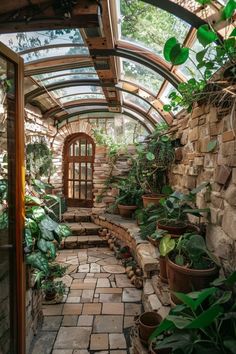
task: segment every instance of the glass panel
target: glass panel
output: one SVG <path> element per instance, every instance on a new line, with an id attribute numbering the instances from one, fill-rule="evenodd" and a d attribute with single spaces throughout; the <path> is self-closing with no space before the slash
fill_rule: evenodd
<path id="1" fill-rule="evenodd" d="M 87 73 L 92 74 L 96 74 L 96 71 L 94 67 L 92 66 L 88 66 L 90 67 L 84 67 L 72 69 L 63 70 L 40 74 L 32 76 L 35 80 L 39 80 L 42 81 L 57 77 L 58 76 L 82 74 L 86 75 L 85 74 Z"/>
<path id="2" fill-rule="evenodd" d="M 68 177 L 69 179 L 73 179 L 73 163 L 69 163 L 68 172 Z"/>
<path id="3" fill-rule="evenodd" d="M 75 171 L 74 179 L 79 179 L 80 177 L 80 164 L 79 163 L 75 163 L 74 165 Z"/>
<path id="4" fill-rule="evenodd" d="M 190 29 L 190 25 L 186 23 L 177 17 L 157 7 L 138 0 L 132 1 L 120 0 L 121 8 L 122 21 L 121 26 L 121 35 L 122 39 L 125 39 L 145 47 L 150 50 L 152 50 L 157 54 L 162 56 L 163 47 L 166 40 L 172 37 L 176 37 L 182 43 Z"/>
<path id="5" fill-rule="evenodd" d="M 74 198 L 76 199 L 80 199 L 80 183 L 79 181 L 75 181 L 74 184 Z"/>
<path id="6" fill-rule="evenodd" d="M 100 93 L 95 94 L 91 93 L 82 93 L 84 94 L 71 95 L 64 97 L 59 98 L 59 100 L 61 104 L 71 101 L 87 99 L 105 99 L 105 98 L 104 94 Z"/>
<path id="7" fill-rule="evenodd" d="M 86 180 L 86 163 L 82 162 L 81 165 L 81 180 Z"/>
<path id="8" fill-rule="evenodd" d="M 82 139 L 80 140 L 81 148 L 81 156 L 86 156 L 86 140 Z"/>
<path id="9" fill-rule="evenodd" d="M 81 180 L 80 193 L 80 199 L 86 199 L 86 182 L 82 181 Z"/>
<path id="10" fill-rule="evenodd" d="M 93 196 L 92 193 L 92 182 L 87 182 L 87 199 L 92 200 Z"/>
<path id="11" fill-rule="evenodd" d="M 164 121 L 162 117 L 158 112 L 158 111 L 153 108 L 149 111 L 151 112 L 149 113 L 151 117 L 152 117 L 159 123 L 163 123 Z"/>
<path id="12" fill-rule="evenodd" d="M 73 181 L 68 181 L 68 198 L 73 198 Z"/>
<path id="13" fill-rule="evenodd" d="M 87 47 L 77 46 L 69 46 L 67 47 L 57 47 L 51 48 L 46 49 L 36 50 L 32 52 L 24 54 L 22 54 L 23 60 L 24 58 L 25 63 L 42 59 L 53 57 L 63 56 L 78 55 L 88 55 L 89 52 Z"/>
<path id="14" fill-rule="evenodd" d="M 74 154 L 73 148 L 74 150 L 74 146 L 72 143 L 69 148 L 69 155 L 71 156 L 75 155 Z"/>
<path id="15" fill-rule="evenodd" d="M 18 52 L 24 51 L 28 49 L 40 47 L 46 47 L 49 45 L 67 44 L 71 43 L 76 44 L 83 44 L 83 40 L 80 33 L 79 29 L 62 29 L 60 30 L 52 30 L 42 31 L 26 32 L 6 34 L 0 35 L 0 41 L 2 42 L 12 49 L 13 51 Z"/>
<path id="16" fill-rule="evenodd" d="M 139 86 L 140 86 L 156 95 L 161 86 L 163 82 L 163 77 L 158 74 L 157 73 L 141 64 L 139 64 L 130 60 L 122 60 L 123 66 L 123 72 L 124 80 L 130 81 L 133 82 Z"/>
<path id="17" fill-rule="evenodd" d="M 86 86 L 80 85 L 82 86 L 74 85 L 76 86 L 72 86 L 55 90 L 49 91 L 52 92 L 56 97 L 57 98 L 64 97 L 66 96 L 79 94 L 84 93 L 103 93 L 102 88 L 99 86 Z"/>
<path id="18" fill-rule="evenodd" d="M 92 180 L 92 164 L 91 163 L 87 163 L 87 180 Z"/>
<path id="19" fill-rule="evenodd" d="M 66 75 L 62 75 L 55 77 L 50 78 L 45 80 L 39 80 L 41 79 L 36 80 L 40 83 L 43 83 L 43 85 L 48 85 L 66 81 L 75 80 L 85 79 L 89 79 L 93 78 L 94 79 L 98 79 L 98 78 L 97 74 L 91 74 L 88 73 L 84 74 L 78 74 Z"/>
<path id="20" fill-rule="evenodd" d="M 80 155 L 79 146 L 79 141 L 77 141 L 74 143 L 75 149 L 74 156 L 79 156 Z"/>
<path id="21" fill-rule="evenodd" d="M 87 154 L 88 156 L 92 156 L 93 152 L 92 144 L 88 143 L 87 146 Z"/>
<path id="22" fill-rule="evenodd" d="M 124 96 L 125 101 L 129 102 L 138 106 L 142 109 L 146 111 L 151 107 L 149 103 L 148 103 L 142 99 L 132 94 L 124 92 L 123 94 Z"/>

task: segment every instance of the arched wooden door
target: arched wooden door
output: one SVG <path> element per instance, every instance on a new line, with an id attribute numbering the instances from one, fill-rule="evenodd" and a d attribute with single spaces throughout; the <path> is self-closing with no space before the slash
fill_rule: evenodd
<path id="1" fill-rule="evenodd" d="M 67 200 L 67 205 L 73 207 L 93 207 L 93 169 L 95 150 L 95 145 L 93 139 L 85 133 L 72 134 L 65 142 L 64 151 L 64 193 Z"/>

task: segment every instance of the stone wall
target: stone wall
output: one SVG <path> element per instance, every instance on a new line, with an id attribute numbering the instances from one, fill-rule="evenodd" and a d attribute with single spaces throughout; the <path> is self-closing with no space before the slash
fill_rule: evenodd
<path id="1" fill-rule="evenodd" d="M 171 169 L 170 176 L 170 184 L 178 190 L 186 191 L 194 188 L 204 182 L 210 182 L 211 186 L 211 192 L 207 191 L 200 193 L 197 197 L 197 206 L 201 208 L 210 207 L 210 221 L 207 226 L 207 242 L 209 247 L 219 258 L 225 270 L 230 271 L 236 268 L 236 169 L 236 125 L 235 112 L 223 111 L 211 106 L 195 106 L 191 114 L 185 113 L 180 114 L 174 121 L 169 131 L 173 139 L 180 139 L 181 147 L 176 148 L 176 160 Z M 216 144 L 215 149 L 211 149 Z"/>

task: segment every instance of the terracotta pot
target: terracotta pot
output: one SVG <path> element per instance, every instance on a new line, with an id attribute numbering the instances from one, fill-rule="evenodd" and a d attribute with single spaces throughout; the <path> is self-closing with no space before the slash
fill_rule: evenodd
<path id="1" fill-rule="evenodd" d="M 143 202 L 143 204 L 144 208 L 145 208 L 152 204 L 153 205 L 157 205 L 158 207 L 160 200 L 160 199 L 164 197 L 164 195 L 160 194 L 152 194 L 148 195 L 144 195 L 142 196 Z"/>
<path id="2" fill-rule="evenodd" d="M 140 337 L 144 342 L 148 343 L 148 340 L 150 336 L 152 333 L 160 323 L 162 320 L 161 316 L 156 312 L 155 311 L 151 311 L 149 312 L 145 312 L 139 316 L 138 322 L 139 326 L 139 331 Z"/>
<path id="3" fill-rule="evenodd" d="M 165 225 L 162 220 L 160 220 L 157 225 L 159 229 L 168 231 L 171 235 L 181 235 L 185 233 L 187 229 L 188 226 L 183 224 L 183 225 Z"/>
<path id="4" fill-rule="evenodd" d="M 212 268 L 203 270 L 192 269 L 182 266 L 177 265 L 173 262 L 167 257 L 167 273 L 170 291 L 173 292 L 179 292 L 188 293 L 193 291 L 197 291 L 208 287 L 211 282 L 219 276 L 219 270 L 216 266 Z M 171 297 L 172 301 L 176 304 L 182 303 L 171 293 Z"/>
<path id="5" fill-rule="evenodd" d="M 45 300 L 47 301 L 51 301 L 55 299 L 56 293 L 57 292 L 45 292 Z"/>
<path id="6" fill-rule="evenodd" d="M 160 256 L 159 258 L 160 272 L 159 276 L 162 282 L 167 283 L 168 283 L 167 270 L 167 264 L 166 257 Z"/>
<path id="7" fill-rule="evenodd" d="M 118 207 L 120 215 L 125 218 L 131 218 L 134 212 L 137 208 L 137 206 L 130 206 L 122 205 L 118 204 Z"/>

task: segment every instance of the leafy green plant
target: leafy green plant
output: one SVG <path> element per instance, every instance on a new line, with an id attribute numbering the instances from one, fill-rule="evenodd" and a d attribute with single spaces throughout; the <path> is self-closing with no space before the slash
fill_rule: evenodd
<path id="1" fill-rule="evenodd" d="M 28 178 L 38 179 L 38 180 L 43 176 L 50 177 L 50 176 L 54 171 L 54 167 L 52 157 L 53 155 L 46 142 L 42 137 L 40 140 L 32 143 L 27 144 L 26 149 L 26 164 L 27 174 Z"/>
<path id="2" fill-rule="evenodd" d="M 213 266 L 217 261 L 213 254 L 208 250 L 203 236 L 197 234 L 191 233 L 187 233 L 182 235 L 176 243 L 175 250 L 171 259 L 173 259 L 176 264 L 182 266 L 186 266 L 193 269 L 207 269 Z M 171 252 L 174 248 L 169 252 L 167 253 Z"/>
<path id="3" fill-rule="evenodd" d="M 61 281 L 51 281 L 45 280 L 42 284 L 42 286 L 41 287 L 45 294 L 49 293 L 52 294 L 64 295 L 65 291 L 65 284 Z"/>
<path id="4" fill-rule="evenodd" d="M 221 89 L 225 88 L 226 77 L 222 82 L 222 78 L 216 81 L 212 80 L 210 85 L 208 81 L 216 71 L 226 64 L 230 67 L 227 79 L 231 80 L 235 80 L 236 76 L 235 70 L 236 56 L 236 28 L 231 32 L 228 38 L 222 39 L 214 28 L 212 24 L 202 24 L 197 30 L 197 39 L 202 49 L 198 51 L 182 46 L 176 38 L 172 37 L 167 40 L 164 47 L 164 56 L 166 60 L 174 65 L 181 65 L 189 61 L 196 70 L 200 79 L 196 79 L 196 74 L 194 73 L 192 78 L 185 82 L 178 85 L 178 92 L 173 92 L 169 95 L 170 103 L 164 106 L 164 110 L 168 111 L 180 109 L 178 107 L 186 108 L 191 111 L 194 102 L 204 100 L 208 97 L 211 102 L 219 103 L 218 95 L 226 93 Z M 235 12 L 236 8 L 235 0 L 229 0 L 222 9 L 221 14 L 221 20 L 231 21 Z M 212 3 L 210 0 L 196 0 L 202 5 L 206 6 Z M 232 100 L 235 93 L 228 93 Z"/>
<path id="5" fill-rule="evenodd" d="M 137 145 L 136 148 L 138 156 L 134 160 L 134 164 L 135 166 L 137 179 L 142 189 L 147 193 L 155 194 L 156 193 L 163 193 L 167 183 L 167 179 L 166 172 L 168 167 L 174 160 L 174 150 L 172 146 L 170 138 L 166 135 L 164 133 L 166 129 L 166 125 L 157 125 L 155 130 L 144 142 Z"/>
<path id="6" fill-rule="evenodd" d="M 159 248 L 160 255 L 163 257 L 167 256 L 170 252 L 174 250 L 176 244 L 174 239 L 170 237 L 172 236 L 168 234 L 167 235 L 163 235 L 165 236 L 161 238 Z"/>
<path id="7" fill-rule="evenodd" d="M 117 187 L 119 189 L 119 193 L 117 197 L 116 198 L 116 205 L 120 204 L 123 205 L 137 205 L 135 206 L 141 205 L 141 197 L 143 193 L 142 189 L 138 186 L 136 181 L 135 178 L 131 175 L 130 175 L 126 177 L 128 178 L 123 178 L 118 182 Z"/>
<path id="8" fill-rule="evenodd" d="M 182 193 L 176 191 L 166 198 L 160 200 L 161 207 L 163 208 L 164 220 L 161 220 L 162 224 L 169 225 L 176 225 L 187 221 L 187 213 L 198 217 L 202 217 L 202 213 L 205 213 L 209 212 L 209 209 L 203 209 L 195 208 L 192 206 L 195 202 L 197 193 L 203 189 L 209 186 L 209 183 L 204 183 L 192 190 L 187 194 Z"/>
<path id="9" fill-rule="evenodd" d="M 182 303 L 171 310 L 169 314 L 154 331 L 150 337 L 150 340 L 154 341 L 155 349 L 159 350 L 167 348 L 171 349 L 171 353 L 186 354 L 202 354 L 206 353 L 219 354 L 231 354 L 235 353 L 236 320 L 235 293 L 234 287 L 236 279 L 236 271 L 227 279 L 221 279 L 214 282 L 212 287 L 204 289 L 200 291 L 187 294 L 179 293 L 174 294 Z"/>

